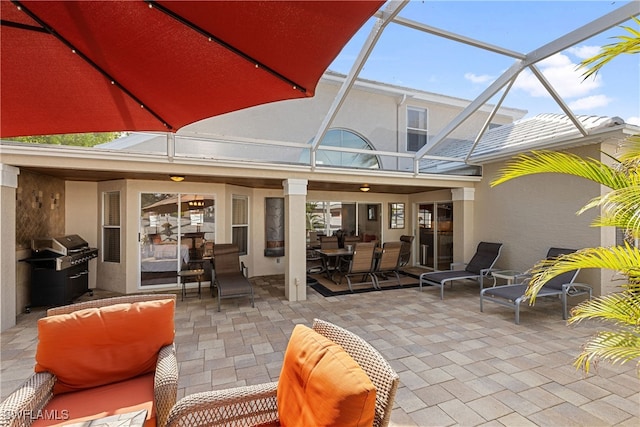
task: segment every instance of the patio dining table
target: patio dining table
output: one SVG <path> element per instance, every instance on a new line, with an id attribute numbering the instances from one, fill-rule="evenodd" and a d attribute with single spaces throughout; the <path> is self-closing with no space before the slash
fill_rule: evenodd
<path id="1" fill-rule="evenodd" d="M 320 254 L 321 256 L 325 273 L 328 279 L 336 283 L 333 277 L 335 271 L 338 267 L 342 259 L 351 257 L 353 254 L 353 247 L 349 248 L 345 247 L 346 248 L 330 249 L 315 249 L 316 253 Z M 374 252 L 375 263 L 382 253 L 382 248 L 376 247 Z M 330 264 L 329 260 L 335 257 L 335 262 Z M 334 268 L 330 269 L 328 265 L 333 264 Z"/>
<path id="2" fill-rule="evenodd" d="M 353 249 L 343 248 L 336 249 L 316 249 L 315 251 L 321 256 L 325 273 L 328 279 L 335 282 L 333 278 L 333 274 L 338 267 L 340 263 L 342 258 L 351 257 L 353 254 Z M 328 261 L 333 258 L 335 262 L 330 262 Z M 330 268 L 330 264 L 334 266 L 334 268 Z"/>

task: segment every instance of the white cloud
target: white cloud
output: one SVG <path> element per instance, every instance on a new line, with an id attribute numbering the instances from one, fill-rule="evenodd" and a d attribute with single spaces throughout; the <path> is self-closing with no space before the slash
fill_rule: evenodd
<path id="1" fill-rule="evenodd" d="M 633 116 L 626 119 L 625 120 L 626 123 L 638 126 L 640 126 L 640 117 L 635 116 L 634 118 Z"/>
<path id="2" fill-rule="evenodd" d="M 484 83 L 495 80 L 494 79 L 494 77 L 484 74 L 486 75 L 477 75 L 473 73 L 465 73 L 464 76 L 465 79 L 470 81 L 473 83 Z"/>
<path id="3" fill-rule="evenodd" d="M 568 52 L 574 55 L 581 60 L 587 59 L 596 55 L 600 52 L 601 48 L 600 46 L 590 46 L 585 45 L 581 46 L 568 48 Z"/>
<path id="4" fill-rule="evenodd" d="M 600 75 L 584 80 L 582 76 L 582 70 L 577 70 L 577 64 L 570 60 L 569 56 L 562 54 L 556 54 L 538 63 L 537 66 L 545 78 L 562 98 L 568 98 L 583 97 L 587 96 L 602 85 L 602 80 Z M 523 90 L 533 97 L 551 97 L 546 90 L 530 70 L 524 70 L 518 77 L 513 87 Z"/>
<path id="5" fill-rule="evenodd" d="M 612 99 L 604 95 L 592 95 L 575 100 L 568 104 L 570 109 L 577 111 L 581 111 L 590 110 L 594 108 L 605 107 L 611 103 Z"/>

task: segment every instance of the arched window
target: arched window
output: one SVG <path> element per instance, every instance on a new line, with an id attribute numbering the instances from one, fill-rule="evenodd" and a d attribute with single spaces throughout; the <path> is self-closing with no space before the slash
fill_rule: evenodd
<path id="1" fill-rule="evenodd" d="M 320 165 L 356 168 L 379 169 L 380 165 L 378 157 L 373 154 L 341 152 L 322 150 L 323 146 L 337 147 L 366 150 L 373 150 L 371 144 L 363 137 L 351 131 L 343 129 L 330 129 L 326 133 L 316 153 L 316 164 Z M 305 163 L 309 163 L 309 149 L 304 149 L 301 154 L 300 161 Z"/>

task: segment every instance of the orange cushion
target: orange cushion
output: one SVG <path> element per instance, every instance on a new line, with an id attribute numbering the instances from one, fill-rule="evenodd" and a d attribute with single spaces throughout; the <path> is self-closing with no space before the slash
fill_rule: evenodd
<path id="1" fill-rule="evenodd" d="M 95 387 L 131 378 L 155 370 L 158 352 L 161 347 L 174 343 L 174 300 L 163 300 L 111 305 L 106 307 L 85 309 L 69 314 L 49 316 L 38 320 L 38 341 L 35 372 L 49 371 L 58 377 L 54 389 L 54 394 Z"/>
<path id="2" fill-rule="evenodd" d="M 368 376 L 342 347 L 304 325 L 297 325 L 294 329 L 286 350 L 277 390 L 278 411 L 281 425 L 286 427 L 297 426 L 339 426 L 343 427 L 354 426 L 371 426 L 374 420 L 376 391 Z"/>
<path id="3" fill-rule="evenodd" d="M 139 411 L 143 409 L 147 409 L 147 420 L 144 427 L 156 426 L 156 417 L 154 401 L 154 374 L 147 374 L 134 379 L 76 392 L 60 394 L 55 396 L 38 414 L 33 413 L 36 419 L 32 427 L 56 426 L 71 423 L 77 423 L 88 420 L 107 417 L 113 415 Z"/>

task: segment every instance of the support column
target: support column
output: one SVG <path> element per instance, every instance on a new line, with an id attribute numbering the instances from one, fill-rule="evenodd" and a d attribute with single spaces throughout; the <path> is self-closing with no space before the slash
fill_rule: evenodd
<path id="1" fill-rule="evenodd" d="M 0 163 L 0 310 L 1 314 L 0 321 L 0 331 L 4 331 L 16 324 L 16 211 L 16 189 L 18 185 L 19 168 Z"/>
<path id="2" fill-rule="evenodd" d="M 285 201 L 285 297 L 290 301 L 299 301 L 306 300 L 306 233 L 305 212 L 307 188 L 307 179 L 289 179 L 282 182 L 284 191 Z"/>
<path id="3" fill-rule="evenodd" d="M 454 218 L 453 222 L 454 256 L 454 262 L 458 262 L 463 263 L 468 262 L 475 253 L 477 245 L 475 241 L 473 221 L 474 219 L 474 198 L 475 188 L 456 188 L 451 190 L 452 195 Z"/>

